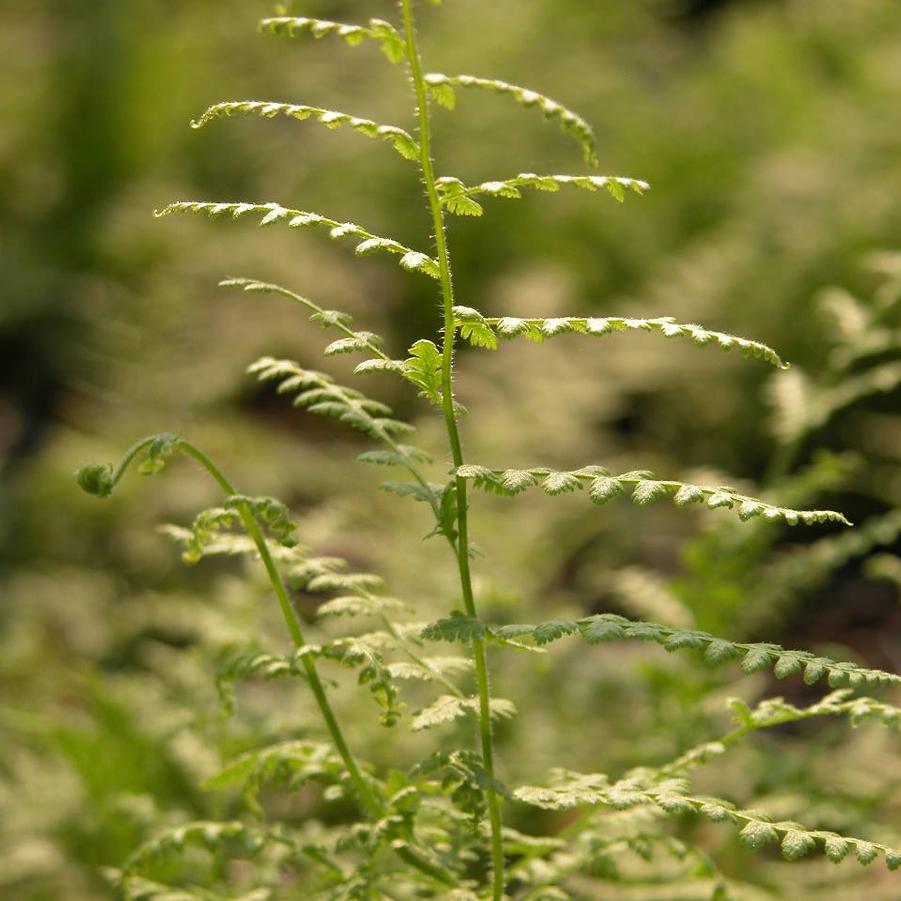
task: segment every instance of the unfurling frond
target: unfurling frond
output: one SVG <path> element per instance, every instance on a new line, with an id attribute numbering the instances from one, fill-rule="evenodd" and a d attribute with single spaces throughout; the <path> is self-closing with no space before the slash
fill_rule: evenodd
<path id="1" fill-rule="evenodd" d="M 380 251 L 400 255 L 400 266 L 409 271 L 420 271 L 436 279 L 440 276 L 437 262 L 427 255 L 404 246 L 395 240 L 376 236 L 355 224 L 347 222 L 342 223 L 314 213 L 286 208 L 275 202 L 266 203 L 181 201 L 169 205 L 153 214 L 158 218 L 177 213 L 207 213 L 211 218 L 228 213 L 235 219 L 251 213 L 262 215 L 260 225 L 268 225 L 275 222 L 285 222 L 292 228 L 315 226 L 329 229 L 329 238 L 336 239 L 351 237 L 361 239 L 354 251 L 359 255 Z"/>
<path id="2" fill-rule="evenodd" d="M 443 723 L 452 721 L 468 714 L 477 715 L 479 710 L 479 698 L 463 698 L 451 695 L 443 695 L 430 705 L 415 716 L 411 724 L 414 731 L 426 729 Z M 515 706 L 510 700 L 499 698 L 491 698 L 490 703 L 490 711 L 492 719 L 508 719 L 514 716 L 516 712 Z"/>
<path id="3" fill-rule="evenodd" d="M 484 317 L 476 310 L 466 307 L 454 307 L 456 322 L 461 328 L 479 326 L 505 339 L 520 337 L 538 343 L 550 337 L 568 333 L 599 336 L 632 330 L 656 331 L 669 338 L 685 337 L 700 345 L 715 344 L 725 351 L 736 349 L 744 355 L 761 359 L 781 369 L 789 369 L 788 365 L 773 349 L 758 341 L 710 330 L 692 323 L 677 323 L 673 317 L 659 317 L 647 319 L 626 317 L 564 317 L 552 318 Z M 474 344 L 490 347 L 497 346 L 482 340 Z"/>
<path id="4" fill-rule="evenodd" d="M 386 57 L 393 63 L 399 63 L 405 57 L 405 46 L 403 38 L 391 24 L 381 19 L 370 19 L 367 26 L 340 23 L 316 18 L 279 16 L 265 19 L 260 23 L 260 30 L 265 33 L 293 37 L 306 32 L 318 39 L 331 34 L 340 37 L 350 46 L 355 46 L 368 39 L 378 41 Z"/>
<path id="5" fill-rule="evenodd" d="M 411 432 L 414 428 L 406 423 L 390 418 L 392 410 L 380 402 L 367 398 L 359 391 L 337 385 L 331 377 L 323 373 L 304 369 L 292 361 L 263 357 L 248 368 L 248 372 L 255 375 L 262 381 L 279 381 L 278 393 L 297 393 L 293 404 L 304 408 L 311 413 L 333 417 L 377 440 L 390 440 L 394 434 Z"/>
<path id="6" fill-rule="evenodd" d="M 679 629 L 656 623 L 632 620 L 615 614 L 599 614 L 575 620 L 553 620 L 539 625 L 508 625 L 490 629 L 478 622 L 487 636 L 545 645 L 569 635 L 576 635 L 592 645 L 608 641 L 634 639 L 653 642 L 670 651 L 692 649 L 702 652 L 706 661 L 712 665 L 741 658 L 741 669 L 747 673 L 770 669 L 778 679 L 801 673 L 805 683 L 813 684 L 825 676 L 832 687 L 837 688 L 849 684 L 855 689 L 866 685 L 901 684 L 901 676 L 819 656 L 807 651 L 788 650 L 778 645 L 767 643 L 732 642 L 699 630 Z M 452 640 L 447 630 L 441 626 L 446 620 L 425 628 L 423 638 Z"/>
<path id="7" fill-rule="evenodd" d="M 819 846 L 830 860 L 838 863 L 853 850 L 859 862 L 866 865 L 882 854 L 890 871 L 901 867 L 901 851 L 879 844 L 823 830 L 810 830 L 795 822 L 771 821 L 758 811 L 738 809 L 730 802 L 717 798 L 691 796 L 686 782 L 681 779 L 656 780 L 645 778 L 627 778 L 612 784 L 603 774 L 584 774 L 560 770 L 550 787 L 524 786 L 514 791 L 514 797 L 527 804 L 545 809 L 566 809 L 581 806 L 599 806 L 621 811 L 641 806 L 654 807 L 669 815 L 693 814 L 702 816 L 715 822 L 729 822 L 741 828 L 739 837 L 743 843 L 755 849 L 779 842 L 784 858 L 790 861 L 798 859 Z"/>
<path id="8" fill-rule="evenodd" d="M 581 145 L 586 162 L 593 166 L 597 166 L 597 147 L 595 135 L 589 124 L 581 117 L 554 100 L 534 91 L 499 80 L 481 78 L 468 75 L 449 76 L 441 73 L 430 73 L 425 76 L 425 83 L 435 101 L 449 109 L 453 109 L 456 101 L 455 88 L 476 88 L 508 95 L 521 105 L 539 109 L 547 119 L 556 119 L 563 131 L 573 137 Z"/>
<path id="9" fill-rule="evenodd" d="M 522 173 L 518 176 L 502 181 L 489 181 L 473 186 L 467 186 L 457 178 L 445 177 L 438 179 L 436 183 L 442 205 L 451 212 L 459 215 L 478 216 L 482 214 L 482 205 L 472 198 L 481 194 L 499 198 L 517 199 L 522 196 L 519 188 L 528 187 L 547 192 L 558 192 L 561 186 L 570 185 L 593 191 L 604 189 L 619 202 L 623 202 L 627 189 L 640 195 L 651 188 L 647 182 L 630 178 L 605 176 L 538 175 L 531 173 Z"/>
<path id="10" fill-rule="evenodd" d="M 513 496 L 530 487 L 540 485 L 546 493 L 552 495 L 579 490 L 587 486 L 590 499 L 599 506 L 618 496 L 630 493 L 634 503 L 643 507 L 659 497 L 671 497 L 677 507 L 699 502 L 711 509 L 723 508 L 734 509 L 740 519 L 747 520 L 759 516 L 772 521 L 784 521 L 790 525 L 835 522 L 851 526 L 843 514 L 829 510 L 795 510 L 779 506 L 739 493 L 729 486 L 704 486 L 670 480 L 656 480 L 650 471 L 636 471 L 614 476 L 602 466 L 589 466 L 570 472 L 558 472 L 542 467 L 525 470 L 494 470 L 478 465 L 465 465 L 456 469 L 456 476 L 472 481 L 476 488 L 503 496 Z"/>
<path id="11" fill-rule="evenodd" d="M 198 129 L 215 119 L 243 115 L 257 114 L 266 118 L 273 118 L 281 115 L 302 121 L 311 118 L 333 130 L 345 125 L 358 132 L 372 138 L 377 138 L 390 142 L 396 151 L 406 159 L 416 160 L 420 151 L 417 142 L 403 129 L 390 125 L 381 125 L 370 120 L 335 111 L 305 105 L 263 101 L 233 101 L 218 103 L 208 108 L 199 119 L 192 121 L 192 128 Z"/>

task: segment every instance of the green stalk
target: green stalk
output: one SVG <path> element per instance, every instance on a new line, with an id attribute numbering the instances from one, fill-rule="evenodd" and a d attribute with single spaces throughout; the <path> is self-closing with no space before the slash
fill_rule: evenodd
<path id="1" fill-rule="evenodd" d="M 384 813 L 382 806 L 363 776 L 346 742 L 326 694 L 313 659 L 307 654 L 301 657 L 301 663 L 332 740 L 350 776 L 361 802 L 371 817 L 377 818 Z M 300 649 L 305 643 L 300 624 L 260 527 L 246 502 L 238 504 L 238 511 L 245 529 L 255 544 L 277 598 L 289 633 L 296 648 Z M 205 453 L 188 442 L 179 439 L 178 446 L 201 464 L 228 495 L 237 495 L 236 490 Z"/>
<path id="2" fill-rule="evenodd" d="M 444 320 L 442 352 L 442 406 L 455 469 L 463 464 L 463 456 L 453 396 L 453 348 L 456 328 L 453 313 L 454 293 L 444 216 L 436 188 L 430 146 L 431 136 L 428 101 L 416 36 L 411 0 L 401 0 L 406 42 L 406 53 L 418 108 L 418 131 L 422 177 L 432 217 L 440 274 Z M 483 763 L 487 776 L 486 797 L 490 821 L 493 867 L 493 901 L 501 901 L 504 893 L 504 858 L 499 799 L 495 787 L 493 742 L 491 727 L 489 683 L 484 641 L 475 637 L 472 641 L 479 695 L 479 726 Z M 467 485 L 466 480 L 456 477 L 458 538 L 456 554 L 465 609 L 469 616 L 477 618 L 469 561 Z"/>

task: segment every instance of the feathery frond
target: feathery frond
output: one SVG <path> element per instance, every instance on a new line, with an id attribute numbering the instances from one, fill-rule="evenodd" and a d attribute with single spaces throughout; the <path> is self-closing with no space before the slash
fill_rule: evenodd
<path id="1" fill-rule="evenodd" d="M 520 187 L 529 187 L 546 192 L 558 192 L 561 186 L 570 185 L 592 191 L 604 189 L 619 202 L 623 202 L 627 190 L 640 195 L 651 188 L 646 182 L 632 178 L 605 176 L 541 175 L 522 173 L 517 176 L 503 181 L 490 181 L 469 187 L 459 179 L 452 177 L 441 177 L 435 182 L 442 205 L 452 213 L 467 216 L 481 216 L 483 211 L 482 205 L 472 198 L 481 194 L 497 198 L 516 199 L 522 197 Z"/>
<path id="2" fill-rule="evenodd" d="M 823 830 L 810 830 L 795 822 L 770 820 L 757 811 L 739 809 L 724 799 L 692 796 L 684 779 L 668 779 L 658 783 L 642 778 L 627 778 L 612 784 L 605 775 L 559 771 L 551 787 L 524 786 L 513 791 L 514 797 L 522 802 L 545 809 L 566 809 L 581 806 L 598 806 L 622 810 L 644 805 L 655 806 L 668 815 L 696 814 L 716 822 L 728 822 L 741 828 L 739 839 L 754 850 L 772 843 L 779 843 L 785 859 L 791 861 L 798 859 L 819 846 L 830 860 L 838 863 L 853 850 L 859 862 L 866 865 L 882 854 L 890 871 L 901 867 L 901 851 L 876 843 Z"/>
<path id="3" fill-rule="evenodd" d="M 200 118 L 191 122 L 191 128 L 199 129 L 213 120 L 241 115 L 247 116 L 257 114 L 265 118 L 284 116 L 302 121 L 312 118 L 331 129 L 347 126 L 359 133 L 371 138 L 376 138 L 389 142 L 402 157 L 409 160 L 417 159 L 419 152 L 418 144 L 404 129 L 391 125 L 382 125 L 373 121 L 340 112 L 306 105 L 266 101 L 229 101 L 215 104 L 209 107 Z"/>
<path id="4" fill-rule="evenodd" d="M 547 120 L 555 119 L 563 131 L 575 139 L 582 148 L 585 161 L 592 166 L 597 166 L 597 142 L 592 128 L 583 118 L 556 101 L 535 91 L 499 80 L 482 78 L 469 75 L 450 76 L 439 73 L 430 73 L 425 75 L 426 86 L 437 103 L 449 109 L 454 109 L 456 101 L 455 88 L 476 88 L 510 96 L 519 104 L 526 107 L 539 109 Z"/>
<path id="5" fill-rule="evenodd" d="M 411 726 L 414 731 L 419 731 L 460 718 L 468 714 L 477 714 L 479 709 L 479 698 L 463 698 L 451 695 L 443 695 L 416 715 L 413 720 Z M 493 698 L 489 701 L 492 719 L 507 719 L 513 717 L 516 712 L 515 706 L 511 701 L 500 698 Z"/>
<path id="6" fill-rule="evenodd" d="M 295 393 L 294 405 L 305 408 L 308 412 L 335 418 L 377 440 L 393 440 L 392 435 L 413 432 L 413 427 L 390 417 L 392 410 L 381 402 L 370 399 L 357 390 L 337 385 L 331 377 L 324 373 L 304 369 L 293 361 L 264 357 L 247 367 L 247 372 L 257 376 L 260 381 L 279 381 L 277 390 L 279 394 Z"/>
<path id="7" fill-rule="evenodd" d="M 403 38 L 391 24 L 383 20 L 374 18 L 370 19 L 367 26 L 340 23 L 328 20 L 305 17 L 276 16 L 264 19 L 260 24 L 260 32 L 291 37 L 307 33 L 318 39 L 328 35 L 340 36 L 349 46 L 356 46 L 366 40 L 374 40 L 380 43 L 382 51 L 391 63 L 397 63 L 405 59 L 405 46 Z"/>
<path id="8" fill-rule="evenodd" d="M 631 330 L 657 331 L 669 338 L 686 337 L 700 345 L 715 344 L 725 351 L 736 349 L 744 355 L 759 358 L 781 369 L 790 368 L 773 349 L 758 341 L 715 331 L 690 323 L 677 323 L 673 317 L 640 318 L 624 317 L 562 317 L 550 318 L 486 317 L 471 308 L 458 306 L 453 309 L 459 326 L 482 327 L 505 339 L 520 337 L 538 343 L 550 337 L 568 333 L 599 336 Z M 491 343 L 481 342 L 476 346 L 493 347 Z"/>
<path id="9" fill-rule="evenodd" d="M 868 685 L 901 684 L 901 676 L 819 656 L 807 651 L 791 650 L 769 643 L 732 642 L 699 630 L 675 628 L 657 623 L 633 620 L 612 613 L 598 614 L 578 619 L 558 619 L 539 624 L 516 624 L 492 627 L 458 613 L 428 625 L 421 633 L 423 638 L 434 641 L 467 641 L 474 634 L 492 639 L 511 640 L 543 646 L 570 635 L 578 636 L 590 644 L 619 640 L 634 639 L 656 643 L 670 651 L 693 649 L 703 653 L 705 661 L 712 665 L 741 658 L 741 668 L 746 674 L 769 669 L 780 679 L 795 674 L 802 675 L 805 684 L 813 684 L 825 676 L 830 686 L 836 688 L 849 684 L 853 689 Z"/>
<path id="10" fill-rule="evenodd" d="M 739 493 L 730 486 L 705 486 L 671 480 L 657 480 L 650 471 L 635 471 L 613 476 L 604 467 L 591 465 L 571 472 L 559 472 L 541 467 L 524 470 L 493 470 L 484 466 L 469 464 L 456 468 L 455 475 L 473 482 L 476 488 L 510 498 L 530 487 L 540 485 L 549 496 L 579 490 L 587 486 L 589 495 L 594 504 L 603 505 L 615 497 L 630 493 L 634 503 L 643 507 L 659 497 L 671 497 L 677 507 L 701 502 L 709 509 L 727 508 L 735 511 L 741 520 L 747 520 L 758 516 L 771 521 L 782 521 L 790 525 L 833 522 L 851 526 L 843 514 L 829 510 L 795 510 L 779 506 Z"/>
<path id="11" fill-rule="evenodd" d="M 400 256 L 399 266 L 409 271 L 420 271 L 435 279 L 439 278 L 438 263 L 426 254 L 411 249 L 394 240 L 374 235 L 354 223 L 336 221 L 315 213 L 286 208 L 275 202 L 262 203 L 230 202 L 180 201 L 168 205 L 154 214 L 158 218 L 178 213 L 206 213 L 212 218 L 228 213 L 234 220 L 251 213 L 261 215 L 260 225 L 268 225 L 275 222 L 286 222 L 290 228 L 311 227 L 320 227 L 329 229 L 329 237 L 335 240 L 346 237 L 361 239 L 355 249 L 355 254 L 362 255 L 382 251 Z"/>

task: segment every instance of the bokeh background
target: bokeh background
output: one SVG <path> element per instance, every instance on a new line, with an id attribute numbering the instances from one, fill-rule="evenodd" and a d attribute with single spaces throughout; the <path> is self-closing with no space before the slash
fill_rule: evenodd
<path id="1" fill-rule="evenodd" d="M 288 303 L 217 288 L 226 274 L 280 282 L 384 335 L 393 356 L 438 328 L 435 286 L 377 258 L 359 259 L 321 236 L 241 222 L 151 218 L 153 210 L 177 199 L 281 201 L 423 246 L 428 220 L 414 172 L 388 146 L 305 122 L 240 120 L 191 131 L 189 120 L 220 99 L 274 99 L 334 108 L 413 129 L 408 84 L 374 47 L 257 36 L 254 23 L 272 8 L 259 0 L 29 0 L 0 9 L 0 688 L 0 897 L 36 899 L 105 897 L 104 867 L 114 867 L 158 825 L 231 811 L 239 802 L 197 788 L 224 758 L 266 736 L 307 734 L 306 702 L 292 686 L 255 687 L 234 721 L 222 717 L 213 683 L 221 648 L 253 634 L 281 648 L 277 617 L 255 572 L 229 560 L 186 569 L 156 525 L 187 522 L 217 496 L 185 461 L 152 480 L 132 476 L 102 504 L 78 492 L 71 473 L 84 460 L 114 460 L 137 436 L 178 430 L 206 449 L 247 493 L 278 495 L 297 513 L 305 543 L 378 573 L 426 619 L 458 603 L 446 549 L 421 537 L 430 527 L 425 509 L 377 490 L 382 474 L 353 461 L 367 445 L 331 422 L 306 417 L 242 372 L 259 355 L 287 356 L 346 377 L 353 363 L 319 360 L 324 334 Z M 421 15 L 426 69 L 503 78 L 555 96 L 596 125 L 603 173 L 646 178 L 653 191 L 624 203 L 576 192 L 487 202 L 485 218 L 450 223 L 460 301 L 492 315 L 670 315 L 766 341 L 796 365 L 784 376 L 755 361 L 649 335 L 559 339 L 458 355 L 467 457 L 492 466 L 575 468 L 590 463 L 756 486 L 769 497 L 847 512 L 855 530 L 734 523 L 727 513 L 612 504 L 600 511 L 581 497 L 475 498 L 478 592 L 486 619 L 516 622 L 606 610 L 829 653 L 901 671 L 898 538 L 901 527 L 898 302 L 901 274 L 901 12 L 896 0 L 651 0 L 587 4 L 578 0 L 452 0 Z M 521 716 L 499 733 L 501 768 L 509 782 L 538 781 L 551 764 L 617 773 L 632 765 L 659 762 L 727 728 L 726 696 L 813 701 L 823 690 L 717 670 L 644 647 L 561 647 L 540 660 L 496 656 L 495 690 L 520 702 Z M 901 778 L 897 738 L 833 722 L 764 737 L 704 774 L 705 786 L 783 816 L 900 844 Z M 439 172 L 474 182 L 526 172 L 583 172 L 577 150 L 557 129 L 497 96 L 468 93 L 435 116 Z M 726 828 L 686 828 L 753 897 L 901 898 L 898 875 L 809 861 L 788 867 L 740 849 Z M 380 764 L 415 758 L 424 742 L 377 728 L 367 700 L 350 688 L 341 695 L 353 740 Z M 442 423 L 406 388 L 374 375 L 364 388 L 415 422 L 443 474 Z M 353 21 L 396 13 L 389 0 L 304 0 L 295 13 Z M 528 831 L 560 825 L 519 810 L 510 817 Z M 301 797 L 278 810 L 305 817 L 315 802 Z"/>

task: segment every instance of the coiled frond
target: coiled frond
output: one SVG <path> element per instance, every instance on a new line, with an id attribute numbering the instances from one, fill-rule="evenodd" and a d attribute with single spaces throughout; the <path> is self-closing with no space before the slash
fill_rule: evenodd
<path id="1" fill-rule="evenodd" d="M 596 137 L 591 127 L 583 118 L 556 101 L 535 91 L 499 80 L 482 78 L 469 75 L 450 76 L 439 73 L 430 73 L 425 75 L 426 86 L 437 103 L 449 109 L 454 109 L 456 102 L 455 88 L 476 88 L 510 96 L 523 107 L 539 109 L 547 120 L 556 120 L 563 131 L 575 139 L 582 148 L 585 161 L 592 166 L 598 166 Z"/>
<path id="2" fill-rule="evenodd" d="M 217 103 L 206 110 L 200 118 L 191 122 L 192 128 L 199 129 L 213 120 L 241 115 L 259 115 L 265 118 L 284 116 L 302 121 L 312 118 L 332 130 L 346 125 L 355 131 L 368 137 L 377 138 L 389 142 L 400 155 L 409 160 L 417 159 L 419 152 L 418 144 L 407 132 L 396 126 L 379 124 L 370 120 L 331 110 L 304 105 L 266 101 L 235 101 Z"/>
<path id="3" fill-rule="evenodd" d="M 760 359 L 783 370 L 790 367 L 771 347 L 757 341 L 708 329 L 692 323 L 677 323 L 673 317 L 639 318 L 610 316 L 606 317 L 561 317 L 551 318 L 485 317 L 473 308 L 457 306 L 454 310 L 455 318 L 463 337 L 475 345 L 492 349 L 497 346 L 495 335 L 505 339 L 520 337 L 539 343 L 549 337 L 570 333 L 599 336 L 632 330 L 658 332 L 668 338 L 685 337 L 702 346 L 714 344 L 726 351 L 736 349 L 743 355 Z"/>
<path id="4" fill-rule="evenodd" d="M 602 466 L 587 466 L 575 471 L 561 472 L 541 467 L 525 470 L 494 470 L 479 465 L 467 464 L 454 470 L 457 476 L 472 481 L 476 488 L 503 496 L 514 496 L 531 487 L 540 485 L 547 495 L 554 495 L 581 490 L 587 486 L 590 499 L 599 506 L 618 496 L 629 494 L 636 505 L 643 506 L 660 497 L 671 497 L 677 507 L 700 503 L 711 509 L 733 509 L 743 521 L 759 516 L 772 521 L 784 521 L 790 525 L 832 522 L 851 525 L 843 514 L 829 510 L 795 510 L 775 505 L 740 493 L 728 486 L 704 486 L 672 480 L 657 480 L 649 470 L 635 471 L 613 476 Z"/>
<path id="5" fill-rule="evenodd" d="M 405 58 L 405 46 L 403 38 L 389 22 L 377 18 L 370 19 L 367 26 L 340 23 L 322 19 L 302 17 L 278 16 L 264 19 L 260 24 L 260 32 L 276 35 L 292 37 L 307 33 L 318 39 L 330 35 L 341 37 L 349 46 L 356 46 L 366 40 L 373 40 L 379 43 L 383 52 L 390 62 L 397 63 Z"/>
<path id="6" fill-rule="evenodd" d="M 436 183 L 442 205 L 452 213 L 468 216 L 482 216 L 483 208 L 473 197 L 482 194 L 497 198 L 518 199 L 522 196 L 520 188 L 527 187 L 546 192 L 558 192 L 562 186 L 570 185 L 595 192 L 602 188 L 619 202 L 624 202 L 626 190 L 640 195 L 650 189 L 649 183 L 640 180 L 622 177 L 603 176 L 539 175 L 531 173 L 522 173 L 517 176 L 503 181 L 490 181 L 469 187 L 459 179 L 452 177 L 439 178 Z"/>
<path id="7" fill-rule="evenodd" d="M 329 237 L 336 240 L 347 236 L 361 239 L 355 249 L 355 254 L 362 255 L 378 251 L 399 255 L 401 267 L 409 271 L 420 271 L 436 279 L 440 277 L 437 262 L 426 254 L 411 249 L 394 240 L 374 235 L 354 223 L 346 222 L 342 223 L 314 213 L 286 208 L 274 202 L 260 204 L 243 202 L 180 201 L 168 205 L 154 214 L 158 218 L 177 213 L 207 213 L 211 218 L 229 213 L 235 220 L 250 213 L 262 215 L 260 225 L 268 225 L 275 222 L 286 222 L 290 228 L 311 227 L 320 227 L 329 229 Z"/>

